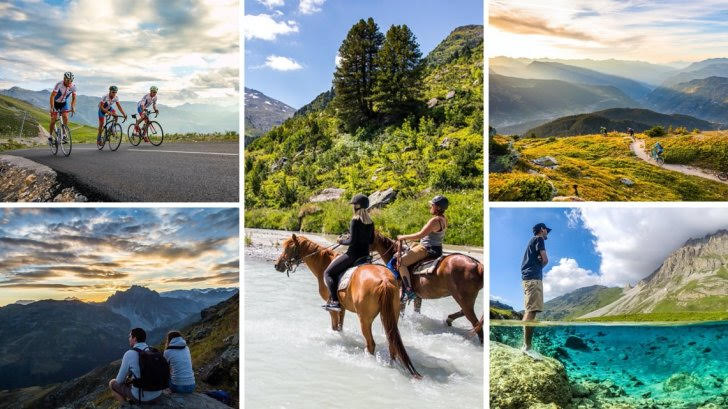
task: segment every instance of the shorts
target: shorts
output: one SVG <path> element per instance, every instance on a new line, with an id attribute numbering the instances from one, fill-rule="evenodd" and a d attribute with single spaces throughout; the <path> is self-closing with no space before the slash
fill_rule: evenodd
<path id="1" fill-rule="evenodd" d="M 102 124 L 106 114 L 105 114 L 103 110 L 99 109 L 98 112 L 98 118 L 100 123 Z M 116 111 L 112 108 L 110 111 L 111 114 L 116 114 Z"/>
<path id="2" fill-rule="evenodd" d="M 71 110 L 70 107 L 70 103 L 68 99 L 64 100 L 66 101 L 54 101 L 53 105 L 54 109 L 53 113 L 51 115 L 52 119 L 56 117 L 58 112 L 56 111 L 60 111 L 62 113 L 68 112 Z"/>
<path id="3" fill-rule="evenodd" d="M 144 111 L 144 109 L 141 104 L 137 105 L 137 110 L 138 114 L 142 115 Z"/>
<path id="4" fill-rule="evenodd" d="M 115 381 L 112 384 L 112 389 L 123 397 L 124 399 L 129 400 L 133 400 L 134 398 L 132 394 L 131 386 L 127 384 L 120 384 Z"/>
<path id="5" fill-rule="evenodd" d="M 525 312 L 540 312 L 544 310 L 543 289 L 543 280 L 522 280 L 525 298 Z"/>

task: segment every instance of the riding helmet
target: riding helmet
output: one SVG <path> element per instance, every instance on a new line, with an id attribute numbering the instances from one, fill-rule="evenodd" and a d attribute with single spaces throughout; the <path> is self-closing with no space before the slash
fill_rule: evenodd
<path id="1" fill-rule="evenodd" d="M 109 91 L 115 92 L 118 91 L 118 87 L 114 85 L 113 85 L 109 87 Z"/>
<path id="2" fill-rule="evenodd" d="M 363 194 L 357 194 L 351 199 L 350 204 L 358 205 L 359 208 L 362 208 L 367 209 L 369 206 L 369 200 L 367 196 Z"/>
<path id="3" fill-rule="evenodd" d="M 72 81 L 74 80 L 74 76 L 72 72 L 69 71 L 64 73 L 64 79 L 66 79 L 70 81 Z"/>
<path id="4" fill-rule="evenodd" d="M 440 209 L 445 210 L 448 208 L 449 204 L 449 200 L 445 197 L 441 195 L 438 195 L 433 198 L 430 202 L 430 204 L 433 204 L 439 207 Z"/>

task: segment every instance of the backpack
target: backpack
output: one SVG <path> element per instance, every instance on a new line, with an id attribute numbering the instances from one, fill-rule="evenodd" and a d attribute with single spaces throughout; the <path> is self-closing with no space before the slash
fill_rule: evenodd
<path id="1" fill-rule="evenodd" d="M 132 385 L 144 391 L 159 391 L 168 387 L 170 379 L 170 369 L 169 364 L 160 351 L 154 348 L 148 347 L 143 350 L 136 348 L 132 348 L 138 353 L 139 357 L 140 377 L 136 378 L 132 380 Z"/>

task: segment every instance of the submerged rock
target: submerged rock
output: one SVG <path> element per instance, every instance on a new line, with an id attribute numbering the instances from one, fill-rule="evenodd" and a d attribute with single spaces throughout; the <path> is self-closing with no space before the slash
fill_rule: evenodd
<path id="1" fill-rule="evenodd" d="M 510 409 L 517 409 L 539 407 L 568 407 L 571 401 L 572 395 L 571 388 L 563 365 L 557 360 L 545 357 L 541 360 L 536 360 L 526 355 L 522 351 L 497 342 L 491 342 L 490 351 L 490 404 L 491 408 Z"/>
<path id="2" fill-rule="evenodd" d="M 680 390 L 688 389 L 702 389 L 700 382 L 696 377 L 687 373 L 681 372 L 671 375 L 663 384 L 663 390 L 666 392 L 672 392 Z"/>
<path id="3" fill-rule="evenodd" d="M 588 352 L 592 350 L 581 338 L 572 335 L 568 337 L 564 345 L 564 346 L 568 348 Z"/>

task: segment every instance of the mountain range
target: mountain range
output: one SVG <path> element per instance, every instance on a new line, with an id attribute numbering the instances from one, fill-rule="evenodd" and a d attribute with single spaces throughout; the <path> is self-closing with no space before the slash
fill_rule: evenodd
<path id="1" fill-rule="evenodd" d="M 728 230 L 721 230 L 703 237 L 687 240 L 682 246 L 671 253 L 656 270 L 632 286 L 620 287 L 608 287 L 597 285 L 580 288 L 546 302 L 540 318 L 546 320 L 598 319 L 619 316 L 633 317 L 648 314 L 659 314 L 663 317 L 678 315 L 700 319 L 701 314 L 725 313 L 728 309 Z M 491 299 L 491 311 L 494 303 Z"/>
<path id="2" fill-rule="evenodd" d="M 522 134 L 528 130 L 565 116 L 590 113 L 611 108 L 647 108 L 662 114 L 681 114 L 723 125 L 728 123 L 728 58 L 716 58 L 695 62 L 683 68 L 636 61 L 605 60 L 519 59 L 504 57 L 490 58 L 490 123 L 502 134 Z M 561 82 L 542 82 L 545 80 L 553 80 Z"/>
<path id="3" fill-rule="evenodd" d="M 268 96 L 256 90 L 246 87 L 244 90 L 245 111 L 244 115 L 245 123 L 245 143 L 246 145 L 251 141 L 278 125 L 296 113 L 295 109 L 284 103 Z"/>
<path id="4" fill-rule="evenodd" d="M 127 335 L 130 329 L 138 326 L 147 330 L 149 342 L 158 343 L 168 330 L 182 328 L 195 321 L 202 310 L 231 297 L 237 293 L 237 288 L 209 290 L 182 290 L 170 292 L 165 296 L 144 287 L 133 286 L 125 291 L 118 291 L 102 303 L 87 303 L 76 300 L 42 300 L 23 305 L 16 303 L 0 308 L 0 334 L 4 341 L 0 348 L 0 389 L 24 387 L 63 381 L 80 375 L 99 365 L 118 359 L 128 347 Z M 205 293 L 200 299 L 194 296 Z"/>
<path id="5" fill-rule="evenodd" d="M 160 102 L 157 106 L 160 112 L 157 119 L 162 125 L 165 133 L 208 133 L 233 131 L 237 132 L 239 128 L 239 111 L 237 105 L 227 106 L 221 106 L 206 104 L 195 104 L 187 103 L 176 106 L 163 105 L 164 97 L 160 92 L 158 97 Z M 76 112 L 73 118 L 74 122 L 95 127 L 98 126 L 98 105 L 102 96 L 90 96 L 77 94 Z M 29 103 L 46 111 L 49 107 L 50 91 L 46 90 L 36 91 L 24 89 L 16 86 L 8 89 L 0 90 L 0 95 L 6 95 Z M 130 123 L 131 115 L 136 113 L 137 102 L 121 100 L 121 105 L 129 117 L 125 125 Z"/>

